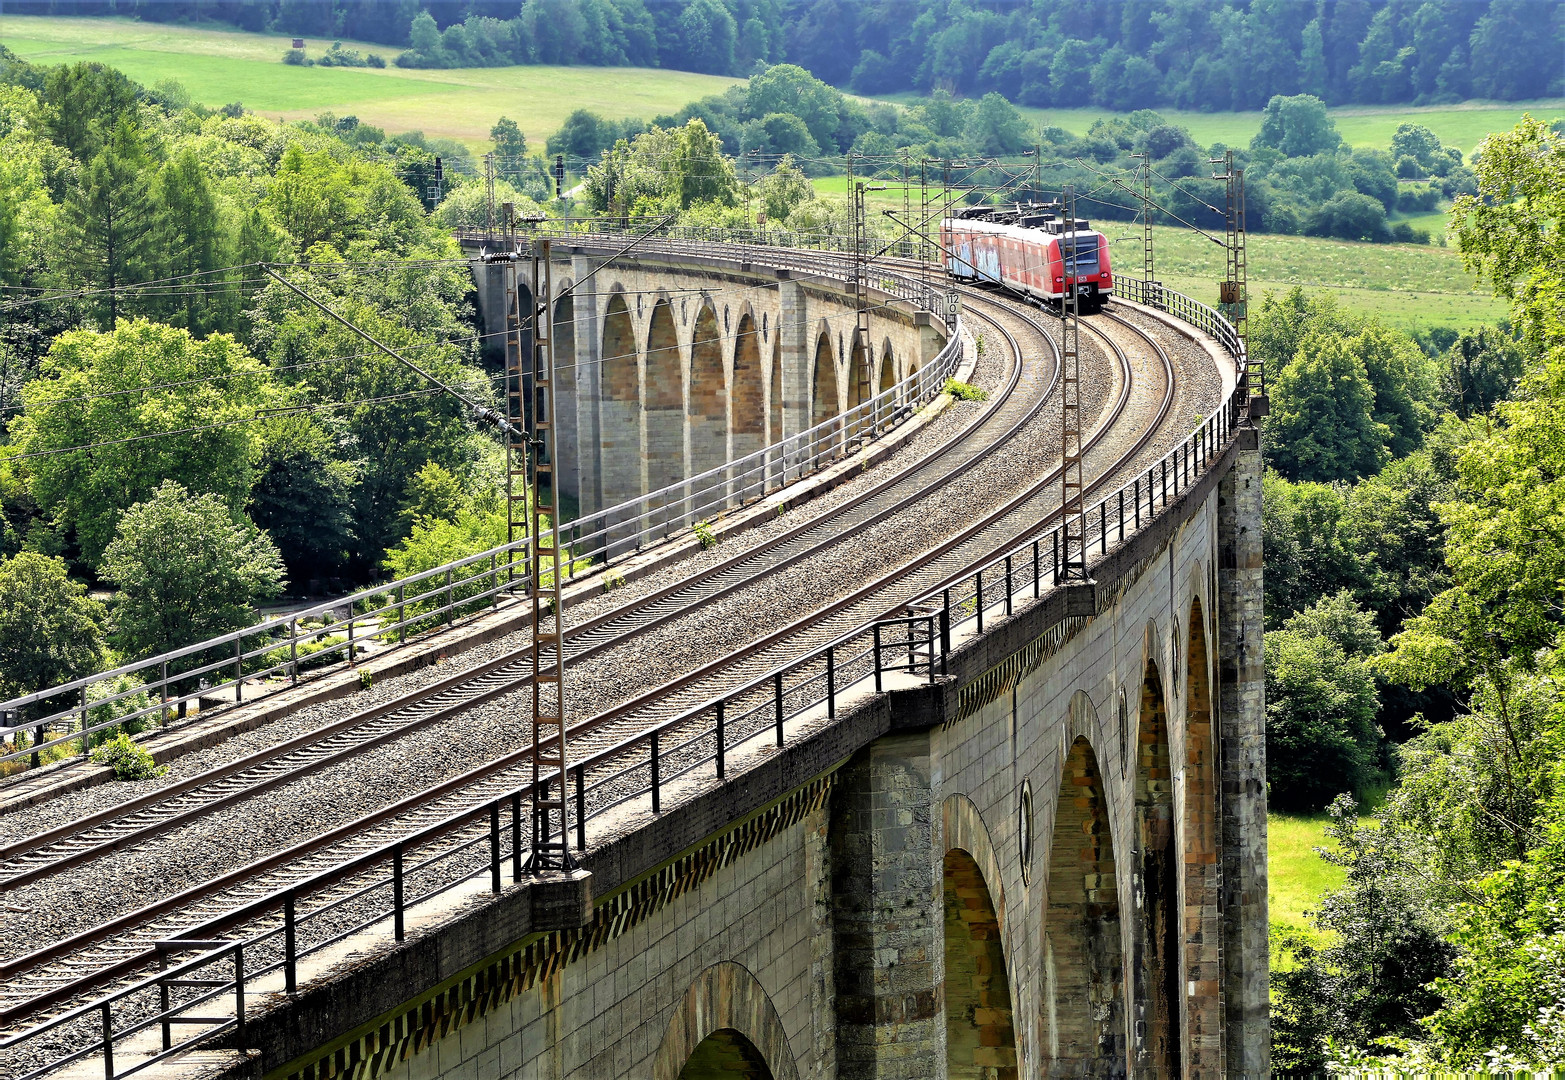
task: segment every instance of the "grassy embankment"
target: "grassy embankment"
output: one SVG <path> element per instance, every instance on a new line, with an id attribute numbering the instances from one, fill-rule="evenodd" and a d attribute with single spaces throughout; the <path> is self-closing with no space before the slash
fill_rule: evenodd
<path id="1" fill-rule="evenodd" d="M 1476 285 L 1453 246 L 1405 244 L 1373 244 L 1294 236 L 1250 234 L 1247 249 L 1248 278 L 1253 301 L 1258 303 L 1267 290 L 1281 292 L 1295 285 L 1336 294 L 1347 308 L 1380 318 L 1383 322 L 1406 330 L 1443 325 L 1461 328 L 1494 323 L 1506 315 L 1507 305 Z M 1224 268 L 1224 250 L 1219 244 L 1183 227 L 1154 227 L 1155 271 L 1165 284 L 1204 302 L 1215 303 L 1217 282 Z M 1120 275 L 1141 276 L 1140 230 L 1134 223 L 1099 220 L 1096 224 L 1111 238 L 1111 251 Z M 901 190 L 871 193 L 869 211 L 876 215 L 883 206 L 902 210 Z M 844 197 L 846 176 L 816 178 L 815 188 L 823 197 Z M 1445 216 L 1436 214 L 1426 223 L 1443 231 Z M 911 201 L 916 216 L 919 194 L 915 186 Z"/>
<path id="2" fill-rule="evenodd" d="M 501 114 L 516 118 L 535 147 L 557 128 L 572 108 L 585 107 L 616 118 L 673 112 L 694 98 L 719 91 L 736 80 L 666 70 L 533 67 L 431 71 L 290 67 L 279 62 L 288 41 L 280 37 L 211 29 L 161 26 L 122 19 L 2 16 L 0 40 L 24 57 L 46 64 L 93 58 L 117 67 L 144 84 L 176 78 L 200 101 L 214 106 L 236 100 L 266 115 L 288 119 L 329 111 L 353 116 L 395 132 L 415 129 L 485 148 L 489 128 Z M 1454 251 L 1437 247 L 1359 244 L 1257 234 L 1250 244 L 1250 274 L 1255 293 L 1296 284 L 1331 289 L 1355 309 L 1375 313 L 1394 325 L 1468 325 L 1500 318 L 1505 306 L 1473 288 Z M 1487 131 L 1509 128 L 1528 106 L 1469 104 L 1423 109 L 1334 109 L 1340 129 L 1351 142 L 1386 146 L 1397 122 L 1411 117 L 1430 125 L 1448 142 L 1470 149 Z M 1158 230 L 1159 276 L 1174 286 L 1206 299 L 1221 267 L 1220 248 L 1176 228 Z M 1259 113 L 1167 113 L 1203 141 L 1247 142 L 1259 125 Z M 1086 110 L 1026 110 L 1032 118 L 1083 132 L 1102 111 Z M 1124 264 L 1135 258 L 1129 226 L 1110 225 L 1110 235 L 1126 235 Z M 823 194 L 846 192 L 845 176 L 816 181 Z M 349 47 L 393 56 L 395 49 L 350 41 Z M 1428 215 L 1416 222 L 1439 232 L 1444 216 Z M 1554 115 L 1565 102 L 1540 103 L 1539 114 Z M 900 206 L 900 194 L 888 190 L 873 197 Z M 330 42 L 311 39 L 307 51 L 319 55 Z"/>
<path id="3" fill-rule="evenodd" d="M 1340 887 L 1345 879 L 1344 871 L 1321 858 L 1314 848 L 1328 846 L 1324 830 L 1327 819 L 1322 815 L 1287 815 L 1273 812 L 1268 819 L 1268 887 L 1269 917 L 1272 924 L 1298 929 L 1313 928 L 1303 914 L 1315 909 L 1322 894 L 1329 889 Z"/>
<path id="4" fill-rule="evenodd" d="M 197 101 L 213 107 L 238 100 L 252 110 L 276 119 L 310 118 L 321 112 L 350 115 L 394 133 L 417 130 L 430 137 L 454 138 L 479 151 L 488 150 L 490 128 L 501 115 L 511 116 L 538 151 L 571 111 L 583 107 L 610 118 L 645 117 L 676 112 L 691 100 L 718 92 L 740 80 L 676 71 L 631 68 L 525 67 L 438 70 L 297 67 L 280 62 L 290 43 L 287 38 L 225 30 L 167 26 L 114 18 L 65 18 L 0 15 L 0 41 L 21 57 L 43 65 L 93 59 L 115 67 L 148 87 L 165 78 L 180 81 Z M 399 49 L 361 42 L 343 42 L 346 47 L 382 55 L 390 63 Z M 330 40 L 307 38 L 307 53 L 318 57 L 330 46 Z"/>
<path id="5" fill-rule="evenodd" d="M 1521 102 L 1474 101 L 1438 106 L 1416 107 L 1403 105 L 1338 107 L 1330 110 L 1339 132 L 1350 145 L 1386 148 L 1397 126 L 1405 122 L 1421 123 L 1435 132 L 1444 143 L 1470 153 L 1487 133 L 1510 129 L 1527 112 L 1547 121 L 1565 114 L 1565 98 Z M 1159 108 L 1160 115 L 1184 127 L 1205 147 L 1219 142 L 1233 147 L 1245 147 L 1260 128 L 1261 112 L 1201 112 Z M 1060 127 L 1079 135 L 1085 133 L 1096 120 L 1114 113 L 1097 107 L 1066 109 L 1022 107 L 1020 111 L 1033 123 Z M 906 105 L 919 101 L 921 95 L 899 94 L 886 98 Z"/>

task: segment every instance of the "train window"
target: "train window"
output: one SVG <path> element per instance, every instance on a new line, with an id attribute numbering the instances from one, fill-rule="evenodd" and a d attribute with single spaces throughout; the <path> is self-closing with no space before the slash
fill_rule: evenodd
<path id="1" fill-rule="evenodd" d="M 1096 274 L 1099 269 L 1099 258 L 1098 239 L 1095 235 L 1076 238 L 1065 237 L 1061 241 L 1062 250 L 1071 253 L 1073 247 L 1072 269 L 1075 274 L 1080 275 Z"/>

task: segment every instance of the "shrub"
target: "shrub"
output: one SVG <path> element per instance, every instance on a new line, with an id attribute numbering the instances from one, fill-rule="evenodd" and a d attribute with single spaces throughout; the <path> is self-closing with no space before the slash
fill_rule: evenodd
<path id="1" fill-rule="evenodd" d="M 387 66 L 384 58 L 380 54 L 370 53 L 366 57 L 366 62 L 369 68 L 383 69 Z"/>
<path id="2" fill-rule="evenodd" d="M 151 707 L 155 703 L 152 695 L 143 690 L 112 702 L 102 703 L 103 699 L 144 687 L 143 681 L 132 675 L 124 674 L 108 681 L 95 683 L 88 690 L 88 726 L 94 727 Z M 120 723 L 117 728 L 106 729 L 91 736 L 94 745 L 102 745 L 121 735 L 135 735 L 155 721 L 150 714 Z"/>
<path id="3" fill-rule="evenodd" d="M 96 748 L 91 757 L 94 763 L 112 768 L 118 781 L 137 781 L 155 778 L 166 773 L 168 768 L 156 765 L 151 755 L 123 732 Z"/>
<path id="4" fill-rule="evenodd" d="M 284 54 L 283 61 L 286 64 L 296 66 L 313 66 L 313 61 L 308 58 L 303 49 L 290 49 Z"/>
<path id="5" fill-rule="evenodd" d="M 709 549 L 717 545 L 719 540 L 708 521 L 703 520 L 697 522 L 693 527 L 694 534 L 704 549 Z"/>
<path id="6" fill-rule="evenodd" d="M 948 379 L 942 390 L 957 400 L 980 402 L 987 400 L 988 392 L 977 386 L 952 379 Z"/>
<path id="7" fill-rule="evenodd" d="M 625 585 L 627 581 L 623 572 L 615 568 L 606 569 L 602 583 L 604 592 L 610 592 Z"/>

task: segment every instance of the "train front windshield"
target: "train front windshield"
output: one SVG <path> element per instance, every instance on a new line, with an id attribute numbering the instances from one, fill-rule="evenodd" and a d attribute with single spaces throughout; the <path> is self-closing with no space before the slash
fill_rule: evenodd
<path id="1" fill-rule="evenodd" d="M 1067 268 L 1073 276 L 1093 276 L 1099 273 L 1099 256 L 1098 239 L 1096 235 L 1086 235 L 1078 237 L 1063 236 L 1060 242 L 1062 254 L 1066 260 Z"/>

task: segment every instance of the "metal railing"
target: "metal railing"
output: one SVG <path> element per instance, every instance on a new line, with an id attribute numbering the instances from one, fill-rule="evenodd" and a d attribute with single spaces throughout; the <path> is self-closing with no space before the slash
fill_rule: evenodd
<path id="1" fill-rule="evenodd" d="M 818 709 L 812 725 L 794 727 L 794 739 L 807 738 L 819 723 L 833 721 L 845 695 L 884 691 L 886 676 L 900 672 L 916 683 L 933 683 L 946 666 L 955 630 L 971 622 L 975 631 L 1060 584 L 1062 527 L 1047 528 L 906 607 L 906 612 L 859 626 L 799 657 L 623 739 L 533 784 L 529 782 L 184 931 L 179 941 L 196 948 L 245 927 L 251 936 L 220 944 L 236 956 L 237 978 L 206 983 L 213 997 L 233 991 L 241 1024 L 246 981 L 281 972 L 285 991 L 296 992 L 300 960 L 379 924 L 402 942 L 409 909 L 485 876 L 492 894 L 523 877 L 525 800 L 565 796 L 573 800 L 574 845 L 586 850 L 589 824 L 621 806 L 640 801 L 659 814 L 668 785 L 702 771 L 722 782 L 735 752 L 787 745 L 790 723 Z M 1150 305 L 1207 323 L 1236 357 L 1241 377 L 1236 388 L 1196 430 L 1147 468 L 1088 508 L 1086 534 L 1101 560 L 1200 481 L 1232 438 L 1245 404 L 1244 358 L 1237 336 L 1223 331 L 1221 315 L 1195 301 L 1160 288 L 1150 294 Z M 0 1052 L 15 1050 L 83 1018 L 103 1016 L 102 1030 L 82 1035 L 88 1044 L 13 1078 L 30 1080 L 104 1049 L 106 1080 L 115 1080 L 193 1044 L 201 1037 L 166 1047 L 122 1073 L 112 1071 L 115 1045 L 167 1017 L 167 992 L 158 982 L 191 970 L 194 961 L 146 979 L 0 1042 Z M 128 1006 L 137 993 L 143 997 L 135 1016 L 117 1031 L 109 1020 L 108 1005 Z M 235 1027 L 235 1018 L 215 1017 L 207 1037 Z M 155 948 L 142 957 L 149 965 L 163 955 Z"/>
<path id="2" fill-rule="evenodd" d="M 0 740 L 11 739 L 15 748 L 0 754 L 0 764 L 22 760 L 37 768 L 49 750 L 90 755 L 93 735 L 154 725 L 161 729 L 186 716 L 189 702 L 218 699 L 232 691 L 234 704 L 298 685 L 303 672 L 336 663 L 355 662 L 377 644 L 395 643 L 500 605 L 503 597 L 525 589 L 529 574 L 525 541 L 517 541 L 282 617 L 0 703 Z M 565 523 L 559 533 L 570 554 L 571 576 L 592 564 L 612 564 L 699 522 L 744 506 L 829 465 L 890 430 L 937 396 L 962 361 L 961 334 L 953 329 L 939 355 L 890 388 L 832 418 L 771 445 L 670 485 Z M 724 255 L 796 268 L 798 260 L 758 246 L 740 253 L 726 248 Z M 917 283 L 888 278 L 911 301 L 922 295 Z M 689 244 L 689 253 L 712 255 L 711 247 Z M 651 247 L 668 254 L 678 244 Z M 812 273 L 842 268 L 817 265 Z M 116 681 L 129 678 L 133 684 L 116 688 Z"/>

